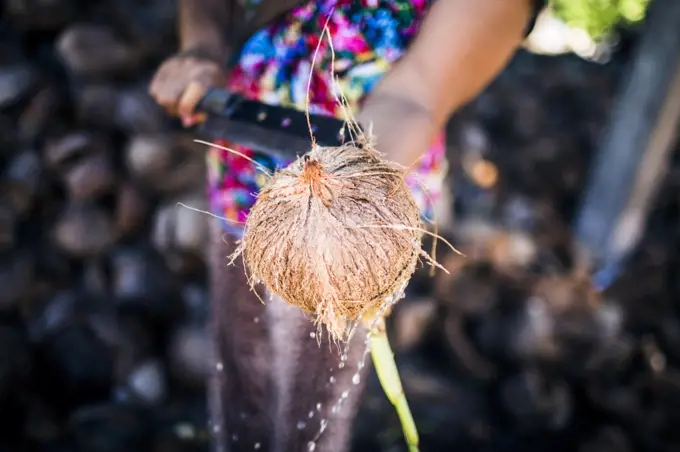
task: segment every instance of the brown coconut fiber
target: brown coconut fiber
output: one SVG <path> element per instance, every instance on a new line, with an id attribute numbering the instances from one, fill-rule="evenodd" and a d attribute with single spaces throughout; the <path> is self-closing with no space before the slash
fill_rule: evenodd
<path id="1" fill-rule="evenodd" d="M 306 312 L 313 314 L 317 322 L 326 326 L 331 336 L 336 339 L 344 338 L 350 325 L 368 311 L 379 310 L 388 298 L 402 291 L 413 273 L 422 250 L 420 212 L 404 180 L 405 168 L 384 159 L 364 136 L 360 136 L 351 143 L 340 147 L 313 146 L 311 151 L 271 177 L 266 187 L 261 190 L 245 224 L 244 235 L 236 255 L 242 252 L 252 285 L 261 281 L 275 294 Z"/>
<path id="2" fill-rule="evenodd" d="M 333 339 L 346 339 L 354 324 L 367 314 L 385 315 L 389 305 L 400 297 L 415 269 L 420 255 L 432 265 L 446 271 L 420 247 L 422 233 L 434 235 L 456 251 L 451 244 L 421 227 L 420 212 L 404 179 L 407 169 L 386 159 L 375 149 L 371 134 L 363 134 L 349 113 L 350 109 L 344 97 L 336 99 L 345 113 L 345 120 L 353 138 L 351 143 L 338 147 L 316 146 L 309 117 L 310 74 L 307 89 L 306 109 L 311 141 L 311 151 L 270 177 L 266 186 L 259 193 L 246 221 L 242 240 L 231 261 L 242 254 L 252 286 L 261 281 L 272 292 L 291 304 L 314 316 L 318 326 L 325 326 Z M 313 68 L 324 36 L 328 37 L 332 68 L 335 58 L 328 25 L 329 15 L 312 60 Z"/>

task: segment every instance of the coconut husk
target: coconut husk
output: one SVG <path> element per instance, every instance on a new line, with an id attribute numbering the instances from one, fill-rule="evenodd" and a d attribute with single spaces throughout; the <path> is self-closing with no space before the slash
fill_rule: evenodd
<path id="1" fill-rule="evenodd" d="M 312 150 L 281 171 L 271 176 L 268 185 L 261 190 L 245 224 L 244 235 L 237 254 L 242 252 L 252 284 L 262 282 L 274 293 L 288 302 L 313 315 L 319 326 L 324 325 L 335 340 L 346 335 L 349 326 L 367 312 L 380 312 L 394 297 L 402 292 L 415 269 L 421 250 L 421 226 L 419 210 L 404 180 L 405 168 L 386 160 L 374 148 L 370 139 L 361 136 L 351 143 L 340 147 L 313 146 Z"/>

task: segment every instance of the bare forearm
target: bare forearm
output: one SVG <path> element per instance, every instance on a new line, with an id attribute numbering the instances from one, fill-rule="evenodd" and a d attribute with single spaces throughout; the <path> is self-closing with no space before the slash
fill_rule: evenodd
<path id="1" fill-rule="evenodd" d="M 530 0 L 440 0 L 434 3 L 409 51 L 377 90 L 417 102 L 428 110 L 434 129 L 439 129 L 453 112 L 478 94 L 500 71 L 507 63 L 522 41 L 524 31 L 530 16 Z"/>
<path id="2" fill-rule="evenodd" d="M 227 0 L 179 0 L 179 22 L 180 50 L 184 51 L 198 49 L 208 53 L 217 58 L 226 59 L 230 50 L 227 34 L 231 11 Z"/>

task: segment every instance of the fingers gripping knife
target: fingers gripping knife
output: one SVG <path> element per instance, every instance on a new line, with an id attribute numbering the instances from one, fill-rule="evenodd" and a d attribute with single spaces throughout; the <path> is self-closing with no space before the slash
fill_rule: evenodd
<path id="1" fill-rule="evenodd" d="M 207 114 L 207 119 L 200 128 L 201 134 L 210 139 L 225 139 L 262 152 L 291 160 L 311 150 L 310 130 L 305 113 L 296 109 L 267 105 L 260 102 L 247 99 L 240 95 L 221 88 L 210 88 L 197 106 L 197 111 Z M 338 146 L 344 143 L 349 137 L 344 121 L 332 117 L 312 114 L 309 118 L 316 143 L 322 146 Z"/>

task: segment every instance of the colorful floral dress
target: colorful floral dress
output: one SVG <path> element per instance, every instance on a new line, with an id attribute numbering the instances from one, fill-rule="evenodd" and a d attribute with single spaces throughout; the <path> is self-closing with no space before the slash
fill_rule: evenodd
<path id="1" fill-rule="evenodd" d="M 423 0 L 322 0 L 308 2 L 292 10 L 273 23 L 253 35 L 245 44 L 230 75 L 228 89 L 241 93 L 248 98 L 269 104 L 304 109 L 312 57 L 322 35 L 324 24 L 328 24 L 335 54 L 334 71 L 339 80 L 339 86 L 355 114 L 363 100 L 393 63 L 403 55 L 409 43 L 416 33 L 430 2 Z M 243 223 L 256 199 L 256 193 L 264 184 L 266 178 L 248 160 L 218 148 L 210 148 L 208 158 L 208 185 L 211 208 L 215 214 L 225 218 L 223 225 L 227 231 L 240 235 Z M 446 171 L 444 134 L 438 136 L 426 155 L 406 179 L 424 216 L 431 217 L 432 206 L 438 201 Z M 310 109 L 312 113 L 343 117 L 332 91 L 331 51 L 326 38 L 321 42 L 311 80 Z M 222 141 L 217 144 L 237 150 L 271 170 L 284 167 L 290 163 L 233 143 Z"/>

